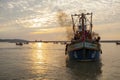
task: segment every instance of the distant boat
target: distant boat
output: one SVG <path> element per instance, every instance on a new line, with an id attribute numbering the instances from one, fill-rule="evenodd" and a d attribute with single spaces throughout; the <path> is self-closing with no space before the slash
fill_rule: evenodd
<path id="1" fill-rule="evenodd" d="M 99 60 L 100 56 L 100 53 L 102 53 L 100 43 L 99 44 L 100 39 L 99 35 L 96 33 L 92 31 L 93 26 L 92 25 L 92 13 L 86 13 L 88 14 L 82 13 L 80 14 L 71 15 L 73 24 L 73 30 L 74 34 L 73 34 L 74 36 L 72 40 L 71 39 L 71 43 L 67 44 L 66 45 L 65 54 L 68 55 L 69 59 L 76 60 L 84 61 L 88 61 Z M 90 19 L 87 18 L 90 16 Z M 78 22 L 75 22 L 76 21 Z"/>
<path id="2" fill-rule="evenodd" d="M 120 45 L 120 42 L 116 42 L 116 45 Z"/>
<path id="3" fill-rule="evenodd" d="M 24 44 L 29 44 L 29 42 L 24 42 Z"/>
<path id="4" fill-rule="evenodd" d="M 22 46 L 24 44 L 21 42 L 16 42 L 16 45 Z"/>

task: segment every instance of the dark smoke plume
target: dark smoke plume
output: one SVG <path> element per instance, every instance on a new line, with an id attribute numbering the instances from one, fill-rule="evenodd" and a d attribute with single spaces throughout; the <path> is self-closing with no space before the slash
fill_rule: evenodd
<path id="1" fill-rule="evenodd" d="M 65 12 L 61 11 L 58 11 L 57 14 L 57 19 L 60 26 L 61 27 L 65 27 L 67 36 L 66 35 L 67 39 L 67 40 L 71 40 L 71 39 L 73 36 L 72 28 L 72 24 L 71 20 L 70 15 L 68 16 Z M 64 36 L 64 35 L 63 34 L 63 36 Z"/>

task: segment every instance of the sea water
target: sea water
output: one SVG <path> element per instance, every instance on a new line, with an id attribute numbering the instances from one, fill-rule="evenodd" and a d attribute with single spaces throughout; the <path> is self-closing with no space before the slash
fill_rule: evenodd
<path id="1" fill-rule="evenodd" d="M 22 46 L 18 46 L 14 44 L 16 43 L 0 43 L 0 80 L 119 80 L 120 78 L 120 46 L 115 44 L 116 43 L 107 43 L 101 44 L 102 51 L 101 58 L 99 62 L 90 62 L 68 61 L 66 56 L 65 55 L 65 45 L 49 43 L 33 43 L 25 44 Z"/>

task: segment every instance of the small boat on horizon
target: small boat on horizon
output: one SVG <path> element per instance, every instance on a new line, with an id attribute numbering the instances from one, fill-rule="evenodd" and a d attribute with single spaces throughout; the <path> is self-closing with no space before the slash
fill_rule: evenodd
<path id="1" fill-rule="evenodd" d="M 16 45 L 22 46 L 24 44 L 21 42 L 16 42 Z"/>
<path id="2" fill-rule="evenodd" d="M 24 44 L 29 44 L 29 42 L 24 42 Z"/>
<path id="3" fill-rule="evenodd" d="M 116 42 L 116 45 L 120 45 L 120 42 Z"/>

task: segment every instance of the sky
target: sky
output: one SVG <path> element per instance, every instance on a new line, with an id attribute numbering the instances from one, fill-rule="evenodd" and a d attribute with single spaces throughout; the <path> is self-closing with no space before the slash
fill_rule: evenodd
<path id="1" fill-rule="evenodd" d="M 88 12 L 93 12 L 93 30 L 99 34 L 103 40 L 108 39 L 119 39 L 120 41 L 120 0 L 0 0 L 0 39 L 4 39 L 8 38 L 13 39 L 17 39 L 36 40 L 67 40 L 69 28 L 73 27 L 70 25 L 72 24 L 66 25 L 63 24 L 67 23 L 71 21 L 71 14 L 79 13 L 83 12 L 87 13 Z M 65 13 L 65 15 L 66 19 L 64 20 L 62 25 L 60 24 L 59 17 L 58 17 L 60 13 Z"/>

